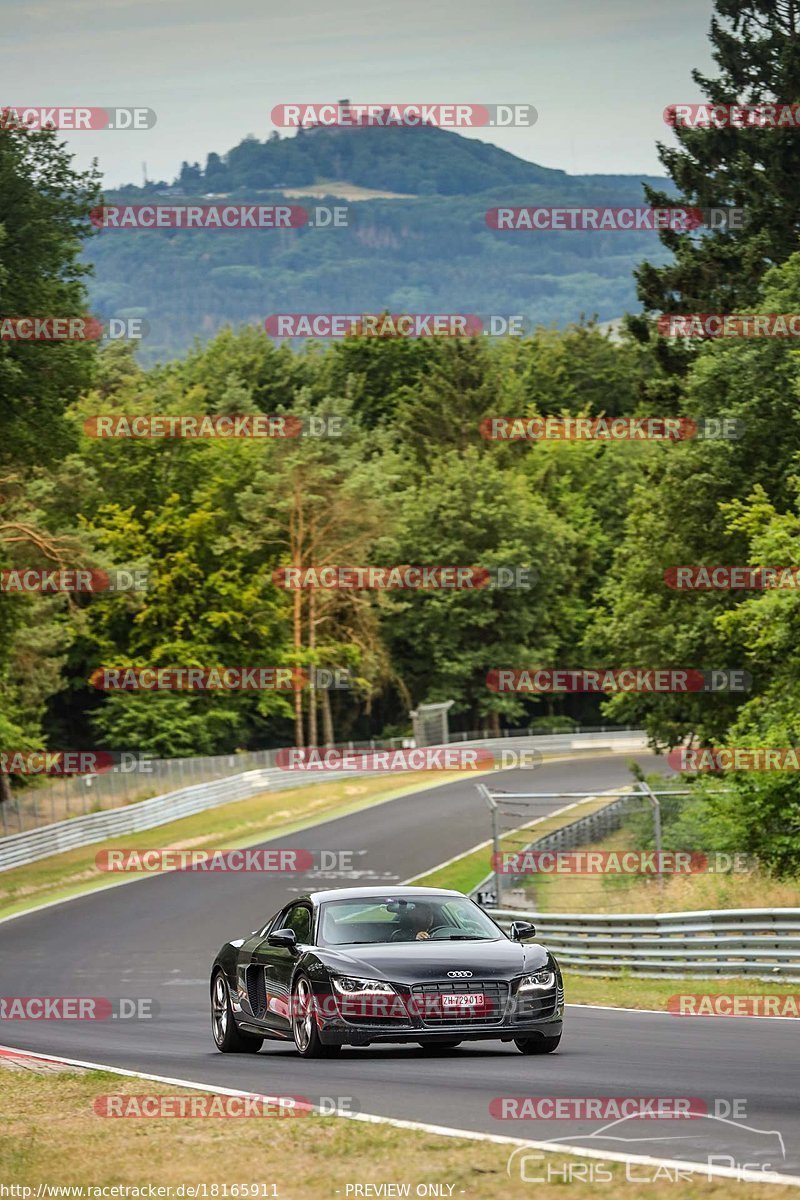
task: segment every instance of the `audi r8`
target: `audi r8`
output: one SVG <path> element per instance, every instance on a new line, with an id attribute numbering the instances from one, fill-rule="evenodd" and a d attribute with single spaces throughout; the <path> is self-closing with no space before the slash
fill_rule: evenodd
<path id="1" fill-rule="evenodd" d="M 315 892 L 295 897 L 250 936 L 225 943 L 215 959 L 211 975 L 211 1007 L 213 1039 L 221 1053 L 257 1053 L 266 1038 L 292 1042 L 304 1058 L 336 1055 L 343 1046 L 367 1046 L 374 1043 L 418 1043 L 426 1049 L 450 1050 L 465 1040 L 492 1039 L 515 1043 L 523 1054 L 547 1054 L 556 1049 L 561 1038 L 564 1008 L 563 980 L 555 957 L 533 939 L 534 925 L 514 921 L 508 934 L 478 905 L 458 891 L 415 887 L 359 887 Z"/>

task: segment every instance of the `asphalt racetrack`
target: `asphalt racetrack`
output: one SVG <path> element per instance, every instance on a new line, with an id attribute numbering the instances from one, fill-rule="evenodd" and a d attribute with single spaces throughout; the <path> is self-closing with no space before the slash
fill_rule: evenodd
<path id="1" fill-rule="evenodd" d="M 415 1046 L 347 1048 L 334 1060 L 301 1060 L 290 1045 L 267 1041 L 259 1056 L 219 1055 L 210 1036 L 208 969 L 220 944 L 257 928 L 295 892 L 356 884 L 398 883 L 419 874 L 487 839 L 488 814 L 471 781 L 430 788 L 264 844 L 275 846 L 356 851 L 357 873 L 292 875 L 176 872 L 153 876 L 0 923 L 0 956 L 3 996 L 93 996 L 154 998 L 159 1012 L 153 1021 L 0 1020 L 0 1044 L 248 1092 L 338 1098 L 357 1111 L 436 1125 L 594 1148 L 599 1151 L 763 1168 L 800 1177 L 800 1021 L 698 1017 L 568 1006 L 560 1051 L 546 1057 L 523 1057 L 511 1043 L 467 1042 L 448 1054 L 430 1055 Z M 704 1100 L 710 1116 L 693 1120 L 500 1120 L 489 1112 L 493 1097 L 689 1097 Z M 580 758 L 498 775 L 497 785 L 516 790 L 603 790 L 630 783 L 626 756 L 587 752 Z M 675 990 L 725 991 L 724 983 L 711 981 Z M 635 756 L 652 769 L 651 756 Z"/>

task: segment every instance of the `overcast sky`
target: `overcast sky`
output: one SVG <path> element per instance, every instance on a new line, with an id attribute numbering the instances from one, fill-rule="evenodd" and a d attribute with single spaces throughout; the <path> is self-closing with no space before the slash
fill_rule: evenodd
<path id="1" fill-rule="evenodd" d="M 144 161 L 150 178 L 174 178 L 183 159 L 204 163 L 208 151 L 223 153 L 249 133 L 263 139 L 271 133 L 270 112 L 275 103 L 334 101 L 343 97 L 362 102 L 532 103 L 540 116 L 533 129 L 472 133 L 538 163 L 576 173 L 660 173 L 654 142 L 671 138 L 661 116 L 667 103 L 702 99 L 690 76 L 691 68 L 711 69 L 707 37 L 712 0 L 507 0 L 503 3 L 465 0 L 225 0 L 0 0 L 0 105 L 145 106 L 158 112 L 157 125 L 151 130 L 65 134 L 82 167 L 96 155 L 108 186 L 141 181 Z"/>

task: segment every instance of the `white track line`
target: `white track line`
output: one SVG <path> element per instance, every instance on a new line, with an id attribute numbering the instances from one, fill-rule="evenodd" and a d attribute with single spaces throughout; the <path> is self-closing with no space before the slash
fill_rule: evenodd
<path id="1" fill-rule="evenodd" d="M 605 1152 L 576 1146 L 556 1144 L 546 1141 L 536 1141 L 505 1135 L 498 1135 L 370 1114 L 339 1110 L 328 1115 L 370 1124 L 378 1124 L 446 1137 L 541 1150 L 555 1155 L 564 1154 L 608 1161 L 667 1167 L 674 1170 L 690 1171 L 702 1177 L 711 1176 L 758 1183 L 777 1184 L 800 1187 L 800 1176 L 776 1174 L 754 1171 L 744 1168 L 713 1166 L 695 1161 L 667 1159 L 619 1152 Z M 142 1079 L 213 1094 L 276 1102 L 281 1098 L 265 1094 L 125 1069 L 104 1064 L 27 1051 L 21 1052 L 13 1047 L 0 1046 L 0 1054 L 23 1054 L 31 1058 L 95 1070 L 100 1070 L 125 1077 Z"/>

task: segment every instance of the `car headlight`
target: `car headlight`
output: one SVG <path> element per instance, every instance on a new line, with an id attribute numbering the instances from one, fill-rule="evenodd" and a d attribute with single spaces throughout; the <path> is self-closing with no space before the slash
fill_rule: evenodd
<path id="1" fill-rule="evenodd" d="M 332 983 L 335 990 L 343 996 L 368 995 L 395 995 L 395 989 L 389 984 L 383 981 L 344 976 L 332 976 Z"/>
<path id="2" fill-rule="evenodd" d="M 522 992 L 527 991 L 538 991 L 548 989 L 554 986 L 555 980 L 555 974 L 552 970 L 545 968 L 523 977 L 519 985 L 518 991 Z"/>

